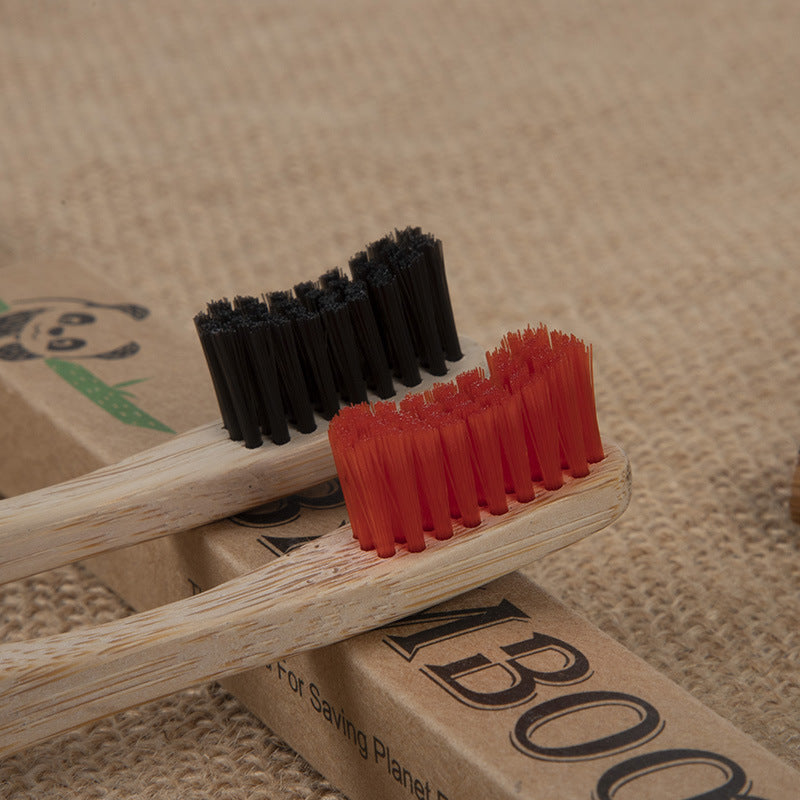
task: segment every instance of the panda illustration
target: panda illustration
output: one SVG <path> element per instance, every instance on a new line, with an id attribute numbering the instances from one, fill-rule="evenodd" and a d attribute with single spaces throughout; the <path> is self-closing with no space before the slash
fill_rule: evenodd
<path id="1" fill-rule="evenodd" d="M 8 361 L 22 361 L 41 358 L 80 359 L 90 358 L 119 359 L 131 356 L 140 350 L 136 341 L 109 342 L 110 332 L 118 326 L 111 324 L 123 314 L 137 321 L 149 316 L 148 308 L 132 304 L 109 305 L 75 298 L 35 298 L 16 304 L 28 307 L 0 313 L 0 359 Z"/>

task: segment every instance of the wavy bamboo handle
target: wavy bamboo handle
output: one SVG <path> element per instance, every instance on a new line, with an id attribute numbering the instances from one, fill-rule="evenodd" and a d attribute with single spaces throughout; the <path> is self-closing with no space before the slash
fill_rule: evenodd
<path id="1" fill-rule="evenodd" d="M 296 433 L 286 445 L 277 446 L 267 442 L 260 448 L 248 449 L 238 442 L 231 442 L 219 421 L 179 435 L 162 444 L 86 476 L 0 502 L 0 584 L 105 552 L 198 526 L 248 509 L 334 477 L 336 473 L 327 437 L 327 421 L 317 417 L 318 429 L 310 434 Z M 455 365 L 460 372 L 483 363 L 484 353 L 473 341 L 462 340 L 463 358 Z M 414 391 L 423 391 L 437 381 L 452 378 L 452 372 L 443 378 L 426 375 Z"/>
<path id="2" fill-rule="evenodd" d="M 529 504 L 512 503 L 508 515 L 484 517 L 479 529 L 457 529 L 452 540 L 430 542 L 422 553 L 400 552 L 391 559 L 379 559 L 373 552 L 360 552 L 347 527 L 327 535 L 262 568 L 194 597 L 121 620 L 91 628 L 0 647 L 0 757 L 80 725 L 206 680 L 219 678 L 279 659 L 291 653 L 322 646 L 421 610 L 483 584 L 580 539 L 612 522 L 624 511 L 630 496 L 630 468 L 624 452 L 609 444 L 605 460 L 593 466 L 589 477 L 568 481 L 559 491 L 543 492 Z"/>

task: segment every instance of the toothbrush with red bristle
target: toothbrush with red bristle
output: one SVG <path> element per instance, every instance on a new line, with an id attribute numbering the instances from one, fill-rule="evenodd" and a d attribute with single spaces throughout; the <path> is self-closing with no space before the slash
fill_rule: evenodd
<path id="1" fill-rule="evenodd" d="M 616 520 L 628 504 L 631 478 L 628 460 L 618 445 L 600 440 L 594 410 L 590 349 L 574 338 L 537 328 L 510 335 L 488 357 L 489 373 L 474 369 L 397 404 L 384 402 L 342 409 L 328 429 L 350 516 L 352 531 L 340 528 L 256 570 L 193 597 L 100 626 L 0 647 L 0 757 L 72 728 L 203 681 L 221 678 L 305 650 L 323 646 L 419 611 L 488 582 L 581 539 Z"/>

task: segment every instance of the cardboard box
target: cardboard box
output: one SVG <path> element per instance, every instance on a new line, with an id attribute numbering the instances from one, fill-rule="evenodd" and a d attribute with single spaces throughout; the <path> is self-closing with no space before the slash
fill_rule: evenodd
<path id="1" fill-rule="evenodd" d="M 225 681 L 224 685 L 353 800 L 417 798 L 426 800 L 610 798 L 748 797 L 775 800 L 796 799 L 799 775 L 604 634 L 517 573 L 396 624 L 323 649 L 292 657 Z M 141 306 L 134 294 L 72 267 L 23 265 L 0 271 L 0 448 L 9 455 L 0 465 L 0 492 L 10 495 L 61 480 L 115 460 L 217 416 L 213 394 L 200 351 L 187 326 L 176 327 L 165 312 Z M 336 480 L 224 521 L 92 559 L 87 565 L 137 610 L 194 594 L 268 562 L 305 540 L 339 526 L 347 517 Z"/>

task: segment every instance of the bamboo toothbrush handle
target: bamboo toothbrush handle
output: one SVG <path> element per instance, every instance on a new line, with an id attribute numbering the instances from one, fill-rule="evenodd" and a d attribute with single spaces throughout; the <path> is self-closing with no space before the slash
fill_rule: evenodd
<path id="1" fill-rule="evenodd" d="M 335 476 L 335 470 L 325 430 L 296 436 L 284 446 L 267 446 L 250 450 L 228 438 L 219 421 L 176 436 L 164 444 L 71 481 L 0 501 L 0 583 L 21 578 L 41 571 L 219 519 Z"/>
<path id="2" fill-rule="evenodd" d="M 163 444 L 76 479 L 0 502 L 0 584 L 105 552 L 192 528 L 223 518 L 334 477 L 336 472 L 327 437 L 327 422 L 317 416 L 317 430 L 308 434 L 294 433 L 290 441 L 280 447 L 266 442 L 261 448 L 247 449 L 239 442 L 231 442 L 219 421 L 173 437 Z M 484 363 L 484 351 L 470 339 L 461 339 L 462 359 L 449 367 L 451 371 L 469 369 Z M 414 391 L 423 391 L 444 378 L 426 375 Z M 406 387 L 398 386 L 398 394 Z"/>
<path id="3" fill-rule="evenodd" d="M 530 504 L 513 503 L 506 516 L 485 516 L 478 530 L 458 528 L 450 541 L 432 541 L 423 553 L 400 552 L 391 559 L 380 559 L 372 552 L 360 552 L 347 527 L 331 533 L 262 568 L 194 597 L 115 622 L 0 647 L 0 757 L 80 725 L 192 685 L 265 664 L 292 653 L 321 646 L 402 617 L 476 587 L 589 535 L 615 520 L 627 506 L 630 493 L 630 471 L 626 456 L 617 446 L 607 446 L 607 456 L 585 479 L 569 480 L 561 490 L 542 493 Z"/>

